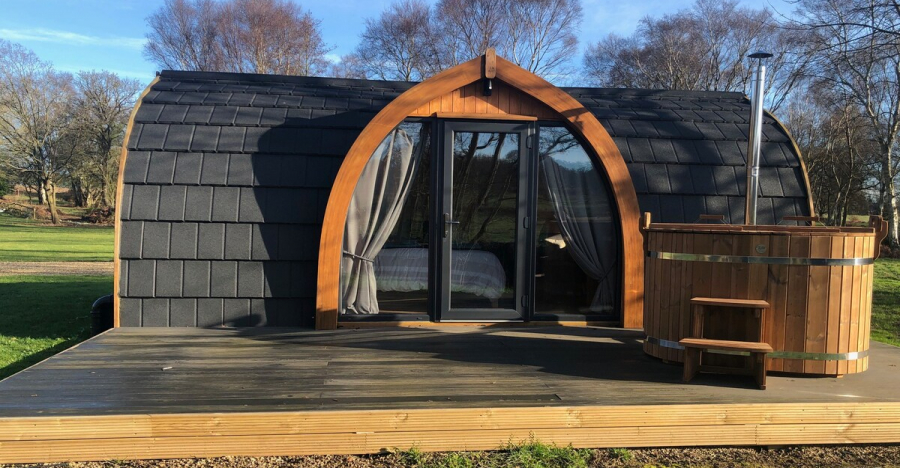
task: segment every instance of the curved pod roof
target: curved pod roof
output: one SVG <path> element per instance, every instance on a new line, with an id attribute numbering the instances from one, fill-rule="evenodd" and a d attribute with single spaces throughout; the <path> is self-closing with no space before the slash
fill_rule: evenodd
<path id="1" fill-rule="evenodd" d="M 217 73 L 164 71 L 148 89 L 134 115 L 121 177 L 117 266 L 120 326 L 312 326 L 314 321 L 319 238 L 330 190 L 348 149 L 375 115 L 414 84 L 399 82 Z M 665 222 L 693 222 L 702 214 L 725 214 L 727 223 L 743 222 L 744 169 L 750 102 L 742 94 L 583 88 L 561 88 L 594 115 L 613 139 L 630 173 L 641 210 L 652 212 L 654 220 Z M 811 215 L 811 203 L 804 170 L 794 145 L 782 126 L 768 115 L 764 123 L 759 222 L 772 224 L 785 215 Z"/>

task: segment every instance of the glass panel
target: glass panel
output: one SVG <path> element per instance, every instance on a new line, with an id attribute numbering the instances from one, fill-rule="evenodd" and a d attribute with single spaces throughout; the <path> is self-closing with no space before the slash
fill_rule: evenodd
<path id="1" fill-rule="evenodd" d="M 519 179 L 519 133 L 454 132 L 452 184 L 452 218 L 459 223 L 452 227 L 452 247 L 450 263 L 450 308 L 492 308 L 515 309 L 517 198 Z"/>
<path id="2" fill-rule="evenodd" d="M 607 180 L 595 167 L 590 156 L 575 137 L 565 127 L 549 127 L 541 126 L 540 130 L 538 174 L 535 304 L 535 313 L 596 314 L 612 317 L 618 315 L 620 290 L 619 243 L 617 224 L 611 193 Z"/>
<path id="3" fill-rule="evenodd" d="M 413 313 L 427 313 L 429 238 L 428 234 L 429 180 L 431 160 L 430 126 L 419 122 L 403 122 L 386 137 L 367 164 L 354 191 L 348 214 L 344 238 L 341 282 L 342 314 Z"/>

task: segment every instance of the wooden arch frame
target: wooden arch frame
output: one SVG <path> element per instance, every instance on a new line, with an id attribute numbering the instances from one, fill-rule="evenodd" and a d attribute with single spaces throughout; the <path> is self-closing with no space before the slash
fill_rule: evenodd
<path id="1" fill-rule="evenodd" d="M 541 78 L 494 54 L 490 50 L 485 55 L 444 71 L 404 92 L 381 110 L 363 130 L 349 150 L 336 177 L 327 205 L 322 226 L 318 264 L 316 329 L 336 329 L 338 320 L 339 289 L 343 234 L 350 202 L 358 180 L 366 164 L 382 140 L 399 124 L 423 104 L 483 78 L 494 78 L 533 97 L 559 114 L 593 149 L 608 177 L 620 218 L 619 222 L 623 248 L 622 325 L 628 328 L 642 327 L 644 285 L 643 276 L 643 239 L 639 227 L 640 211 L 632 179 L 618 148 L 604 128 L 592 113 L 567 93 Z"/>

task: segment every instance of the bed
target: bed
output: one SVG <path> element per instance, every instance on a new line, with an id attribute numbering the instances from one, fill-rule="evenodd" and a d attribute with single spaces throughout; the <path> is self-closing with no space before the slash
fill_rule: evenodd
<path id="1" fill-rule="evenodd" d="M 468 293 L 491 299 L 500 299 L 506 286 L 506 275 L 499 259 L 492 252 L 472 250 L 454 250 L 451 255 L 451 291 Z M 381 251 L 374 260 L 374 268 L 378 291 L 387 291 L 406 292 L 424 290 L 428 289 L 428 248 L 388 248 Z"/>

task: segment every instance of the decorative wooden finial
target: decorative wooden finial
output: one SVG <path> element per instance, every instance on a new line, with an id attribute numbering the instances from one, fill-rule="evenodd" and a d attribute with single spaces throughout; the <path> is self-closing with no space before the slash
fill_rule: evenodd
<path id="1" fill-rule="evenodd" d="M 483 58 L 483 78 L 487 79 L 491 79 L 495 78 L 496 74 L 496 53 L 494 48 L 488 48 L 485 52 Z"/>

